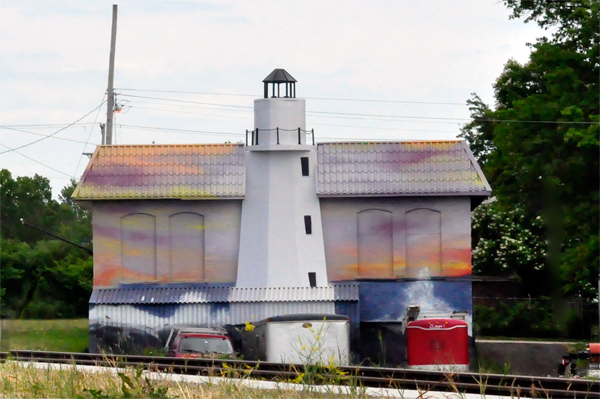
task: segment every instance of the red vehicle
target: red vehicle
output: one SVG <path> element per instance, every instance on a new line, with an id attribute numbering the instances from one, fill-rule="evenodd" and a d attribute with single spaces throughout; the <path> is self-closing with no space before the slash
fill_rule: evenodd
<path id="1" fill-rule="evenodd" d="M 195 328 L 184 328 L 177 330 L 172 330 L 166 345 L 168 349 L 167 356 L 174 357 L 197 358 L 232 358 L 236 356 L 230 340 L 225 330 L 219 329 Z"/>

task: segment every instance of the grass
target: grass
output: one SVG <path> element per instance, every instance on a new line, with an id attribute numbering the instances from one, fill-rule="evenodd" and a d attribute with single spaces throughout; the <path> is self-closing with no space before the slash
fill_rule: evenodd
<path id="1" fill-rule="evenodd" d="M 76 320 L 0 320 L 1 331 L 0 350 L 5 351 L 13 349 L 23 349 L 52 351 L 85 352 L 88 347 L 88 338 L 89 334 L 88 319 L 80 319 Z"/>
<path id="2" fill-rule="evenodd" d="M 0 365 L 0 398 L 56 398 L 101 399 L 140 398 L 165 399 L 177 398 L 194 399 L 249 399 L 271 399 L 340 398 L 359 399 L 367 399 L 367 394 L 359 393 L 347 395 L 333 395 L 329 393 L 275 389 L 266 390 L 247 387 L 235 381 L 216 384 L 182 382 L 166 378 L 164 374 L 156 376 L 159 378 L 148 378 L 148 374 L 142 374 L 142 368 L 121 370 L 118 374 L 108 369 L 90 372 L 67 365 L 60 369 L 39 368 L 10 360 Z"/>

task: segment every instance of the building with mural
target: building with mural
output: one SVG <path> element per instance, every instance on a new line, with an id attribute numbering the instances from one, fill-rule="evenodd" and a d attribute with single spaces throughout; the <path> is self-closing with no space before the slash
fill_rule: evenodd
<path id="1" fill-rule="evenodd" d="M 295 81 L 285 70 L 275 70 L 264 81 L 265 97 L 254 101 L 254 130 L 247 132 L 245 144 L 131 145 L 97 146 L 73 196 L 92 211 L 94 240 L 94 287 L 90 302 L 90 349 L 94 351 L 117 333 L 144 340 L 146 345 L 161 343 L 172 326 L 183 325 L 209 327 L 232 326 L 277 315 L 300 313 L 332 313 L 349 315 L 353 328 L 353 349 L 361 358 L 379 356 L 382 338 L 392 349 L 407 305 L 421 305 L 422 312 L 447 313 L 464 309 L 471 314 L 471 210 L 491 194 L 491 189 L 464 140 L 316 143 L 305 122 L 305 100 L 295 97 Z M 401 356 L 386 354 L 395 363 Z"/>

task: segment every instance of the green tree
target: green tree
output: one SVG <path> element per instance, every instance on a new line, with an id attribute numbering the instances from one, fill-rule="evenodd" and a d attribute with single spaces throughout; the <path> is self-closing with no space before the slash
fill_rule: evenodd
<path id="1" fill-rule="evenodd" d="M 36 318 L 73 317 L 87 315 L 87 303 L 92 287 L 93 262 L 90 253 L 75 246 L 54 239 L 50 236 L 21 223 L 21 218 L 32 224 L 77 243 L 87 246 L 91 246 L 92 233 L 90 212 L 82 208 L 70 199 L 76 186 L 74 180 L 60 192 L 59 201 L 53 200 L 48 179 L 40 176 L 13 178 L 8 170 L 0 170 L 2 232 L 0 247 L 0 276 L 2 283 L 0 299 L 3 306 L 2 313 L 13 317 Z"/>
<path id="2" fill-rule="evenodd" d="M 495 150 L 494 139 L 494 113 L 483 101 L 476 93 L 472 93 L 472 98 L 466 101 L 467 103 L 472 121 L 462 127 L 461 132 L 458 136 L 464 138 L 469 144 L 471 149 L 479 164 L 483 167 L 487 162 L 488 156 Z"/>
<path id="3" fill-rule="evenodd" d="M 505 4 L 513 11 L 513 17 L 525 17 L 527 21 L 534 21 L 544 28 L 553 28 L 553 34 L 548 38 L 541 38 L 533 45 L 529 61 L 523 65 L 510 59 L 494 85 L 496 105 L 492 111 L 475 96 L 471 101 L 473 121 L 463 128 L 462 136 L 477 150 L 498 201 L 497 211 L 504 209 L 518 209 L 524 215 L 513 235 L 530 228 L 541 218 L 544 222 L 544 230 L 538 240 L 547 243 L 546 267 L 548 282 L 561 287 L 565 295 L 579 295 L 591 299 L 597 297 L 599 209 L 599 84 L 599 1 L 548 2 L 513 0 L 504 0 Z M 535 269 L 535 263 L 530 263 L 530 269 Z M 499 217 L 507 216 L 498 212 Z"/>
<path id="4" fill-rule="evenodd" d="M 72 196 L 77 184 L 76 180 L 71 180 L 69 185 L 65 186 L 61 191 L 59 198 L 60 205 L 58 209 L 60 222 L 57 233 L 66 238 L 81 245 L 91 247 L 92 239 L 93 238 L 91 212 L 72 200 Z"/>
<path id="5" fill-rule="evenodd" d="M 32 177 L 25 176 L 14 179 L 8 170 L 4 169 L 0 171 L 0 194 L 1 198 L 0 217 L 0 228 L 3 239 L 17 239 L 25 242 L 32 243 L 45 238 L 43 233 L 25 225 L 20 221 L 24 220 L 43 229 L 51 229 L 56 225 L 57 219 L 58 203 L 52 199 L 52 193 L 49 179 L 36 174 Z"/>
<path id="6" fill-rule="evenodd" d="M 523 293 L 532 295 L 543 294 L 543 282 L 546 278 L 545 267 L 546 245 L 540 237 L 543 233 L 543 223 L 540 216 L 528 223 L 523 212 L 520 208 L 503 209 L 501 204 L 497 200 L 490 203 L 485 203 L 474 209 L 472 222 L 473 232 L 473 273 L 481 275 L 497 275 L 510 276 L 519 275 L 523 282 Z"/>

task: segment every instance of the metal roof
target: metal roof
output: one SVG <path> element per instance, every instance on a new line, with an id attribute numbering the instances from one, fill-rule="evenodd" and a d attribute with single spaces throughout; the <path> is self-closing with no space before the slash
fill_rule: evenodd
<path id="1" fill-rule="evenodd" d="M 317 147 L 317 195 L 321 197 L 386 196 L 399 195 L 455 195 L 486 196 L 491 193 L 491 189 L 468 146 L 464 140 L 445 141 L 365 142 L 320 143 Z M 245 179 L 244 146 L 239 144 L 196 144 L 192 145 L 118 145 L 97 147 L 73 195 L 75 200 L 138 199 L 228 199 L 243 198 L 245 194 Z"/>
<path id="2" fill-rule="evenodd" d="M 275 69 L 262 81 L 265 83 L 279 83 L 298 82 L 284 69 Z"/>
<path id="3" fill-rule="evenodd" d="M 173 287 L 169 286 L 155 287 L 136 287 L 94 288 L 90 300 L 90 304 L 142 304 L 207 303 L 264 302 L 300 302 L 323 301 L 357 301 L 359 297 L 358 284 L 335 284 L 327 287 L 280 287 L 248 288 L 197 286 Z"/>
<path id="4" fill-rule="evenodd" d="M 195 144 L 191 145 L 122 145 L 98 146 L 91 159 L 74 193 L 73 198 L 79 200 L 114 199 L 191 199 L 214 198 L 243 198 L 245 191 L 244 145 L 236 144 Z"/>
<path id="5" fill-rule="evenodd" d="M 359 142 L 319 143 L 317 149 L 317 196 L 324 197 L 411 195 L 489 195 L 492 190 L 464 139 L 447 141 L 374 142 Z"/>

